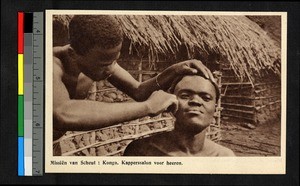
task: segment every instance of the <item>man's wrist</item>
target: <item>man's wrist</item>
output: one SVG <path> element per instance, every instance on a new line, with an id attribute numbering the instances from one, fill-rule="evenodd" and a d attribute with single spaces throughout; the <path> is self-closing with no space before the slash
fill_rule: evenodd
<path id="1" fill-rule="evenodd" d="M 155 83 L 158 88 L 162 90 L 166 90 L 170 86 L 173 81 L 178 75 L 176 71 L 173 66 L 171 66 L 167 68 L 156 76 L 155 79 L 156 82 Z"/>
<path id="2" fill-rule="evenodd" d="M 148 100 L 145 101 L 141 103 L 145 106 L 144 107 L 146 112 L 146 115 L 148 115 L 152 114 L 152 110 L 150 104 Z"/>

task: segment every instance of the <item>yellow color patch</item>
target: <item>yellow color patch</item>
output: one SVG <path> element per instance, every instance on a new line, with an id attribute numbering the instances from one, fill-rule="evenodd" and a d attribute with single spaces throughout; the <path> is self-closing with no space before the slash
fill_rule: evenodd
<path id="1" fill-rule="evenodd" d="M 18 54 L 18 95 L 24 95 L 24 55 L 22 54 Z"/>

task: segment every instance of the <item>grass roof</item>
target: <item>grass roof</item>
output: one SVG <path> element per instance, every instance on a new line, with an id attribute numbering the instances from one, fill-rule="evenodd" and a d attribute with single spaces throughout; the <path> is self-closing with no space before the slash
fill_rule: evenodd
<path id="1" fill-rule="evenodd" d="M 200 52 L 209 54 L 216 53 L 222 56 L 223 62 L 229 63 L 232 68 L 238 77 L 243 78 L 248 78 L 252 80 L 263 71 L 271 71 L 280 76 L 280 49 L 261 27 L 245 16 L 229 16 L 197 15 L 117 15 L 116 18 L 121 24 L 124 34 L 130 41 L 129 53 L 134 48 L 138 50 L 143 47 L 148 49 L 148 56 L 150 60 L 156 59 L 157 56 L 166 55 L 166 56 L 175 54 L 179 52 L 181 46 L 185 46 L 188 54 L 188 58 L 193 58 L 195 53 Z M 70 16 L 66 18 L 60 18 L 65 25 L 69 20 Z M 65 16 L 57 16 L 57 18 Z"/>

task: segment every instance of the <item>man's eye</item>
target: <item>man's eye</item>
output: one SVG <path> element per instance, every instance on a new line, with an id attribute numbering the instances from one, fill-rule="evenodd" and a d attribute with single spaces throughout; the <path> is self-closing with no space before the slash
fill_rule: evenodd
<path id="1" fill-rule="evenodd" d="M 207 102 L 212 100 L 212 97 L 208 96 L 203 96 L 202 99 Z"/>
<path id="2" fill-rule="evenodd" d="M 187 94 L 181 94 L 180 97 L 182 99 L 189 99 L 190 96 Z"/>

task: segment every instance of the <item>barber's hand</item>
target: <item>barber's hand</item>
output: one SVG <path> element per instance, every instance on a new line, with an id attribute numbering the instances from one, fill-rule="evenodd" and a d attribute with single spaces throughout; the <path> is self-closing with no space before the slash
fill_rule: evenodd
<path id="1" fill-rule="evenodd" d="M 205 78 L 210 79 L 214 81 L 214 79 L 213 75 L 209 69 L 204 65 L 203 64 L 200 60 L 192 59 L 193 60 L 188 60 L 175 64 L 169 67 L 172 68 L 174 70 L 177 75 L 188 75 L 199 74 L 204 76 Z"/>
<path id="2" fill-rule="evenodd" d="M 167 93 L 161 90 L 153 92 L 146 102 L 147 102 L 148 107 L 150 112 L 150 115 L 156 115 L 162 112 L 167 110 L 169 111 L 176 112 L 178 108 L 178 101 L 175 95 Z"/>

